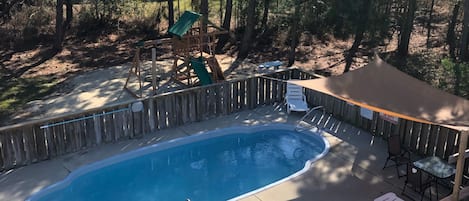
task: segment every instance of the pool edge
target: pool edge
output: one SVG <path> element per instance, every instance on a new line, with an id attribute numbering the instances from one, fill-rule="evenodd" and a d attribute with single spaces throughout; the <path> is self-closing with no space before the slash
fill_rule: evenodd
<path id="1" fill-rule="evenodd" d="M 295 130 L 295 131 L 306 134 L 312 134 L 316 136 L 321 138 L 324 143 L 325 147 L 323 152 L 315 157 L 315 158 L 309 160 L 305 162 L 305 166 L 300 170 L 289 176 L 279 180 L 275 182 L 260 188 L 241 195 L 230 199 L 227 200 L 229 201 L 235 201 L 251 196 L 255 194 L 263 191 L 287 181 L 293 178 L 301 175 L 308 171 L 314 164 L 316 161 L 322 158 L 329 152 L 330 146 L 330 145 L 326 138 L 322 135 L 320 134 L 324 131 L 319 129 L 318 130 L 313 132 L 312 129 L 305 129 L 301 131 Z M 290 124 L 281 124 L 283 125 L 287 125 L 291 126 L 291 128 L 295 129 L 296 127 Z M 266 124 L 269 125 L 278 125 L 276 124 Z"/>
<path id="2" fill-rule="evenodd" d="M 68 187 L 73 180 L 85 174 L 98 169 L 136 157 L 144 155 L 153 152 L 208 139 L 219 136 L 229 135 L 235 133 L 245 134 L 275 128 L 287 130 L 294 130 L 295 126 L 291 124 L 281 123 L 270 123 L 268 124 L 263 124 L 251 126 L 238 125 L 225 128 L 221 128 L 202 132 L 157 143 L 123 153 L 117 154 L 108 158 L 83 165 L 70 173 L 62 180 L 43 188 L 37 192 L 32 194 L 25 199 L 25 201 L 35 201 L 40 199 L 52 192 L 58 190 Z M 328 153 L 330 147 L 329 143 L 320 133 L 320 131 L 315 132 L 311 130 L 302 130 L 297 132 L 310 135 L 313 134 L 324 141 L 324 151 L 314 158 L 305 162 L 305 166 L 301 170 L 294 173 L 287 177 L 255 190 L 230 199 L 228 200 L 238 200 L 276 185 L 304 173 L 312 167 L 313 163 L 321 158 Z M 219 132 L 221 130 L 225 131 L 223 133 Z"/>

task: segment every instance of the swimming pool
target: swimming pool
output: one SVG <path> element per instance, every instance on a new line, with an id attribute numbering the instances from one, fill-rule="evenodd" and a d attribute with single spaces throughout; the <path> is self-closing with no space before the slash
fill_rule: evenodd
<path id="1" fill-rule="evenodd" d="M 152 145 L 133 151 L 106 159 L 80 168 L 74 171 L 62 181 L 48 187 L 27 199 L 31 201 L 65 201 L 85 200 L 89 201 L 100 200 L 131 200 L 135 201 L 146 200 L 163 200 L 200 201 L 237 199 L 243 196 L 253 193 L 300 174 L 307 170 L 313 162 L 328 152 L 328 142 L 318 134 L 307 131 L 297 132 L 292 125 L 276 124 L 247 127 L 232 127 L 190 136 Z"/>

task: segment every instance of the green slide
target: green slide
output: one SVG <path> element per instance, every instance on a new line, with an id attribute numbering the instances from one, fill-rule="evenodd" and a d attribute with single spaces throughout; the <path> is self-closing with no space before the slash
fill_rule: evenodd
<path id="1" fill-rule="evenodd" d="M 200 58 L 191 58 L 191 65 L 198 77 L 201 85 L 206 85 L 211 84 L 213 83 L 212 79 L 205 66 L 204 59 L 203 57 L 198 57 Z"/>

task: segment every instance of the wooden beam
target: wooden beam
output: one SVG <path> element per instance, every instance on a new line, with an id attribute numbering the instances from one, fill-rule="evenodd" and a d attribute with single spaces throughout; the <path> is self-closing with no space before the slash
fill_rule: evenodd
<path id="1" fill-rule="evenodd" d="M 455 182 L 453 187 L 452 198 L 453 201 L 458 201 L 459 199 L 459 194 L 460 188 L 459 188 L 461 184 L 463 175 L 465 158 L 465 154 L 459 154 L 458 158 L 457 159 L 456 169 Z M 465 149 L 466 150 L 469 131 L 462 131 L 460 137 L 459 149 L 459 153 L 465 153 Z"/>

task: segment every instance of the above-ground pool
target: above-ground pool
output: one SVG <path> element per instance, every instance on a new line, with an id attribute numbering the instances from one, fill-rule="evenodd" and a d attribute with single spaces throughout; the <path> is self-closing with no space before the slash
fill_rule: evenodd
<path id="1" fill-rule="evenodd" d="M 48 187 L 27 199 L 33 201 L 107 201 L 123 200 L 128 201 L 166 200 L 173 201 L 215 201 L 232 199 L 255 192 L 296 175 L 301 174 L 309 168 L 313 162 L 323 156 L 328 151 L 328 142 L 318 134 L 308 131 L 295 131 L 293 126 L 280 124 L 246 127 L 232 127 L 190 136 L 156 144 L 110 158 L 79 168 L 62 181 Z"/>

